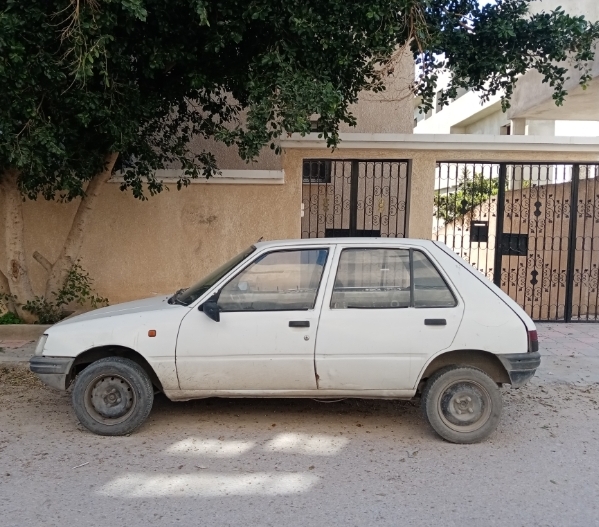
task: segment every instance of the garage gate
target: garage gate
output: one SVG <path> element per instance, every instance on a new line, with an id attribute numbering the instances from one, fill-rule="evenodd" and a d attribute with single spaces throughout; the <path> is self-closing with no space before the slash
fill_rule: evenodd
<path id="1" fill-rule="evenodd" d="M 498 285 L 536 320 L 559 321 L 599 321 L 599 164 L 561 163 L 521 163 L 443 162 L 437 164 L 435 184 L 433 239 L 442 241 Z"/>

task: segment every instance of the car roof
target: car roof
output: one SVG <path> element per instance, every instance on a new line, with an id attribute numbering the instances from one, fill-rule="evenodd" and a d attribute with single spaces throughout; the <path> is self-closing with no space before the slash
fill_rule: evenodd
<path id="1" fill-rule="evenodd" d="M 363 246 L 374 245 L 372 246 L 389 245 L 405 245 L 425 247 L 431 247 L 435 243 L 429 240 L 404 238 L 397 238 L 345 237 L 343 238 L 321 238 L 295 239 L 263 241 L 254 244 L 257 249 L 276 247 L 310 245 L 310 246 L 322 244 L 329 245 L 335 245 L 339 244 L 348 245 L 353 245 L 355 244 Z"/>

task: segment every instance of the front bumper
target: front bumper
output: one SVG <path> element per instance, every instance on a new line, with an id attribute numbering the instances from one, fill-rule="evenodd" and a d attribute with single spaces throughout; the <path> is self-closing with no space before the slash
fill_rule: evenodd
<path id="1" fill-rule="evenodd" d="M 539 352 L 533 352 L 514 354 L 496 355 L 498 359 L 502 362 L 507 372 L 510 379 L 510 383 L 514 388 L 518 388 L 526 384 L 534 375 L 541 362 L 541 356 Z"/>
<path id="2" fill-rule="evenodd" d="M 66 390 L 72 380 L 71 375 L 72 365 L 75 359 L 68 357 L 57 357 L 35 356 L 30 359 L 30 370 L 38 376 L 42 382 L 51 387 L 61 390 Z"/>

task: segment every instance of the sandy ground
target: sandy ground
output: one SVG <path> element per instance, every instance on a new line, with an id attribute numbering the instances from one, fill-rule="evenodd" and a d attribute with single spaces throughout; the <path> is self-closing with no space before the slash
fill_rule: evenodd
<path id="1" fill-rule="evenodd" d="M 470 526 L 599 526 L 599 356 L 590 351 L 583 355 L 579 338 L 594 350 L 593 327 L 582 330 L 563 325 L 542 328 L 547 353 L 538 375 L 528 387 L 519 390 L 503 389 L 505 405 L 502 421 L 496 433 L 485 443 L 467 446 L 448 444 L 437 437 L 422 418 L 418 402 L 348 400 L 331 404 L 308 400 L 206 400 L 174 404 L 159 395 L 148 422 L 130 437 L 108 438 L 91 435 L 77 423 L 70 405 L 70 396 L 44 388 L 25 371 L 0 363 L 0 526 L 123 526 L 162 525 L 195 526 Z"/>

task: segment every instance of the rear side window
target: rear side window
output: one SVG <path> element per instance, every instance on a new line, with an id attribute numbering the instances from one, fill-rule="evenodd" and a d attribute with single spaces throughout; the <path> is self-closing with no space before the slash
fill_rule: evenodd
<path id="1" fill-rule="evenodd" d="M 437 270 L 427 257 L 422 253 L 418 251 L 412 251 L 412 258 L 414 289 L 414 307 L 423 308 L 453 307 L 457 305 L 455 297 Z"/>
<path id="2" fill-rule="evenodd" d="M 457 305 L 456 299 L 444 280 L 429 259 L 421 252 L 407 249 L 365 248 L 343 249 L 340 257 L 332 293 L 330 307 L 334 309 L 403 308 L 413 307 L 420 308 L 438 308 L 453 307 Z"/>
<path id="3" fill-rule="evenodd" d="M 409 250 L 395 249 L 346 249 L 341 253 L 331 301 L 331 307 L 336 309 L 359 308 L 397 308 L 410 306 L 410 275 Z"/>

